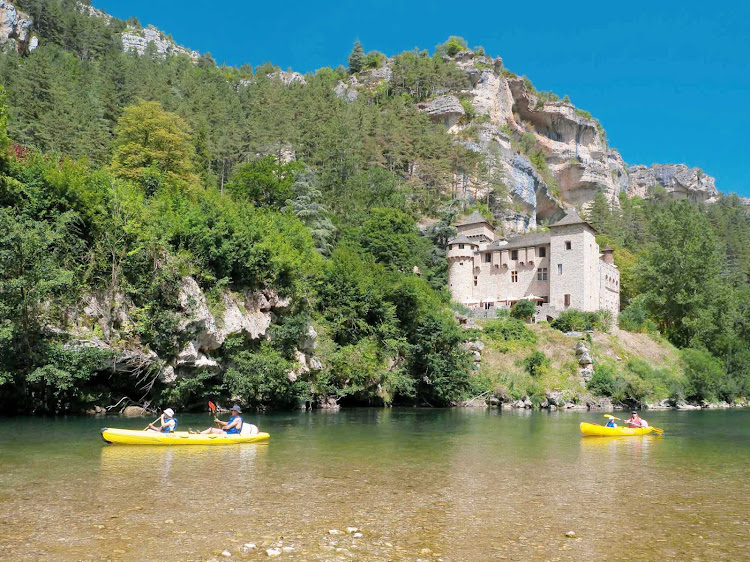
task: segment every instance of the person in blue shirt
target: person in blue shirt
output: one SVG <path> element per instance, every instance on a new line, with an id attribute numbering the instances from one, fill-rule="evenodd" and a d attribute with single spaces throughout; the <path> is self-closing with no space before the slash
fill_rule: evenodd
<path id="1" fill-rule="evenodd" d="M 609 419 L 608 423 L 604 426 L 607 427 L 613 427 L 611 428 L 617 427 L 617 424 L 615 422 L 614 417 L 610 416 Z"/>
<path id="2" fill-rule="evenodd" d="M 166 408 L 160 417 L 160 428 L 150 423 L 145 430 L 163 433 L 171 433 L 175 431 L 177 420 L 174 416 L 174 411 L 170 408 Z"/>
<path id="3" fill-rule="evenodd" d="M 240 415 L 242 413 L 240 406 L 235 404 L 232 408 L 231 412 L 231 416 L 228 422 L 222 421 L 214 417 L 215 422 L 221 427 L 211 427 L 199 433 L 204 434 L 238 434 L 241 432 L 244 422 Z"/>

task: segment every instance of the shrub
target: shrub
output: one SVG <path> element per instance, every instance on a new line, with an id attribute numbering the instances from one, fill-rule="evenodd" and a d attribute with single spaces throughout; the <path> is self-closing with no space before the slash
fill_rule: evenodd
<path id="1" fill-rule="evenodd" d="M 587 324 L 583 313 L 578 310 L 571 309 L 563 312 L 554 320 L 549 324 L 553 328 L 564 332 L 577 331 L 582 331 L 587 329 Z"/>
<path id="2" fill-rule="evenodd" d="M 523 299 L 513 305 L 510 315 L 515 318 L 527 320 L 533 316 L 536 310 L 535 304 L 531 301 Z"/>
<path id="3" fill-rule="evenodd" d="M 531 343 L 536 343 L 536 334 L 527 327 L 525 323 L 515 318 L 510 318 L 506 317 L 496 319 L 488 322 L 484 327 L 483 333 L 493 341 L 503 342 L 520 341 Z"/>
<path id="4" fill-rule="evenodd" d="M 595 330 L 595 329 L 606 332 L 611 329 L 613 321 L 611 312 L 607 310 L 601 310 L 593 312 L 584 312 L 574 309 L 570 309 L 561 313 L 559 317 L 550 323 L 551 327 L 563 332 Z"/>
<path id="5" fill-rule="evenodd" d="M 696 349 L 683 349 L 681 356 L 687 381 L 686 395 L 689 399 L 713 401 L 717 399 L 727 387 L 727 379 L 723 364 L 720 360 L 711 355 L 708 351 Z"/>
<path id="6" fill-rule="evenodd" d="M 444 43 L 438 47 L 438 52 L 441 53 L 443 52 L 449 56 L 455 56 L 459 52 L 468 49 L 468 44 L 464 38 L 457 36 L 450 36 L 448 40 Z"/>
<path id="7" fill-rule="evenodd" d="M 587 382 L 587 389 L 596 395 L 609 396 L 613 396 L 615 389 L 616 370 L 610 363 L 600 363 L 595 366 L 592 378 Z"/>
<path id="8" fill-rule="evenodd" d="M 550 367 L 550 360 L 542 351 L 533 351 L 523 362 L 523 366 L 530 376 L 536 377 L 544 373 L 546 369 Z"/>

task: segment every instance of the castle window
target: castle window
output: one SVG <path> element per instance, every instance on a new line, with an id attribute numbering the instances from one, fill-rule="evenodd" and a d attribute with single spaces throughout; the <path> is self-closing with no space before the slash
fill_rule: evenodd
<path id="1" fill-rule="evenodd" d="M 566 241 L 565 244 L 565 248 L 566 250 L 570 250 L 572 249 L 572 245 L 571 241 Z"/>
<path id="2" fill-rule="evenodd" d="M 515 283 L 518 282 L 518 272 L 516 271 L 512 271 L 511 274 L 511 281 Z"/>
<path id="3" fill-rule="evenodd" d="M 464 244 L 459 244 L 459 249 L 464 249 Z"/>
<path id="4" fill-rule="evenodd" d="M 511 253 L 511 260 L 518 260 L 518 250 L 512 250 Z"/>
<path id="5" fill-rule="evenodd" d="M 561 275 L 563 270 L 562 265 L 563 264 L 558 264 L 557 268 L 558 270 L 558 274 Z"/>
<path id="6" fill-rule="evenodd" d="M 478 279 L 477 276 L 474 276 L 474 284 L 476 287 L 478 283 Z"/>
<path id="7" fill-rule="evenodd" d="M 485 256 L 485 260 L 483 260 L 487 263 L 491 263 L 492 259 L 491 253 L 486 253 Z"/>
<path id="8" fill-rule="evenodd" d="M 547 268 L 538 268 L 537 273 L 537 280 L 540 281 L 544 281 L 548 280 L 548 272 Z"/>
<path id="9" fill-rule="evenodd" d="M 544 247 L 539 247 L 538 250 L 538 255 L 541 259 L 542 258 L 546 257 L 546 248 Z"/>
<path id="10" fill-rule="evenodd" d="M 566 306 L 570 306 L 571 302 L 571 295 L 569 294 L 565 294 L 564 297 L 564 305 Z"/>

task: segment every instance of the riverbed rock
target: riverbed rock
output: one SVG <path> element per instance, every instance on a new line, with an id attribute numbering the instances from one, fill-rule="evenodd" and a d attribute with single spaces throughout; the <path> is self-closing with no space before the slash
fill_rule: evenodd
<path id="1" fill-rule="evenodd" d="M 701 406 L 696 405 L 692 404 L 689 404 L 683 401 L 678 401 L 675 407 L 676 407 L 677 410 L 698 410 L 702 409 Z"/>
<path id="2" fill-rule="evenodd" d="M 126 407 L 121 413 L 126 417 L 139 417 L 145 415 L 146 411 L 143 407 L 131 405 Z"/>

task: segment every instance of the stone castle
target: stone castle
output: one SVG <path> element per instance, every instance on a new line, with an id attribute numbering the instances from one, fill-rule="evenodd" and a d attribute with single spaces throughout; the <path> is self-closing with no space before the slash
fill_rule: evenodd
<path id="1" fill-rule="evenodd" d="M 523 298 L 537 303 L 536 321 L 556 318 L 563 310 L 574 309 L 583 311 L 610 310 L 616 317 L 620 306 L 620 273 L 613 261 L 613 251 L 608 245 L 602 251 L 596 242 L 594 229 L 574 211 L 570 211 L 546 232 L 516 235 L 509 238 L 495 237 L 495 228 L 476 211 L 457 226 L 458 235 L 448 242 L 449 282 L 453 300 L 475 310 L 484 310 L 491 314 L 498 308 L 508 308 Z"/>

